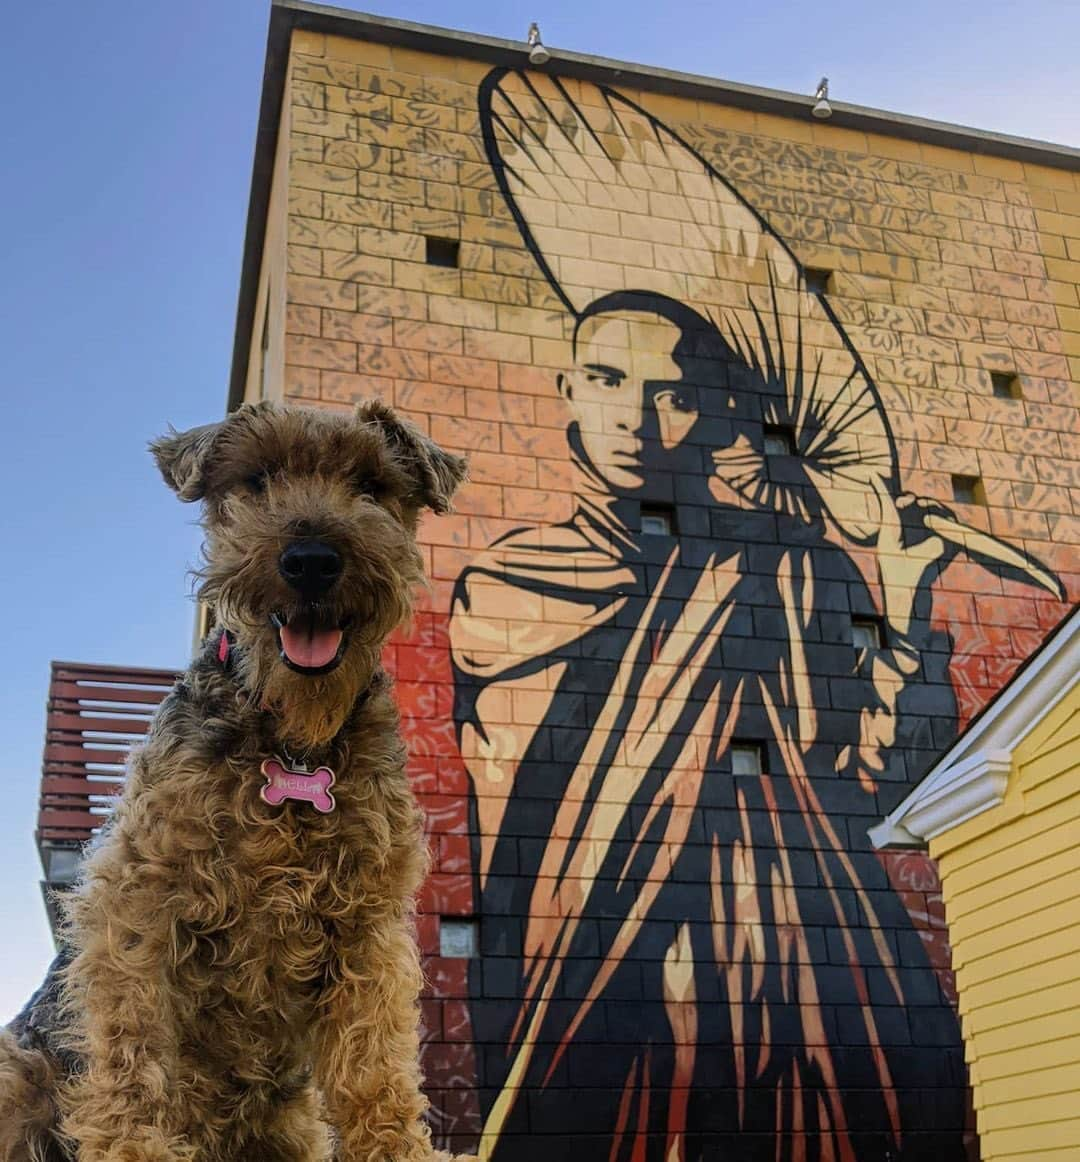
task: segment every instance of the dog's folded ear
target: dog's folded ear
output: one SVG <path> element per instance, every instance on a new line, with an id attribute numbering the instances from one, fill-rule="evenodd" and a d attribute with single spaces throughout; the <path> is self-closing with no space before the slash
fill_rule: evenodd
<path id="1" fill-rule="evenodd" d="M 263 417 L 274 414 L 278 409 L 270 400 L 242 404 L 222 421 L 179 432 L 173 429 L 150 443 L 149 448 L 167 485 L 184 501 L 203 500 L 211 489 L 212 470 L 215 466 L 214 449 L 224 453 L 232 440 L 247 431 Z M 218 483 L 227 478 L 227 473 L 217 472 Z"/>
<path id="2" fill-rule="evenodd" d="M 150 450 L 167 485 L 174 490 L 180 499 L 186 501 L 200 501 L 206 494 L 206 472 L 212 448 L 227 420 L 198 427 L 182 432 L 170 431 L 150 444 Z"/>
<path id="3" fill-rule="evenodd" d="M 467 477 L 467 462 L 463 458 L 445 451 L 410 422 L 402 417 L 392 408 L 379 400 L 363 401 L 356 407 L 356 418 L 361 423 L 379 425 L 391 450 L 401 465 L 416 481 L 420 502 L 440 514 L 450 511 L 452 496 Z"/>

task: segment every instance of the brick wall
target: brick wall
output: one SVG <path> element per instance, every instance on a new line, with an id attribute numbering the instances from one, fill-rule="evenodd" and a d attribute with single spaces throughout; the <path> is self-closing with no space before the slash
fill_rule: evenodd
<path id="1" fill-rule="evenodd" d="M 1080 187 L 1073 173 L 642 92 L 509 74 L 485 83 L 486 66 L 379 45 L 295 32 L 287 88 L 287 271 L 285 295 L 284 375 L 267 375 L 268 391 L 293 403 L 337 408 L 376 394 L 472 463 L 456 512 L 422 528 L 432 589 L 413 633 L 389 650 L 436 863 L 422 900 L 420 936 L 429 958 L 425 1056 L 437 1135 L 494 1157 L 635 1158 L 944 1158 L 964 1156 L 964 1080 L 939 885 L 932 863 L 917 853 L 878 858 L 864 836 L 1080 595 L 1080 422 L 1073 381 L 1080 366 Z M 440 958 L 439 918 L 478 915 L 482 957 Z M 426 262 L 428 237 L 459 242 L 456 267 Z M 675 536 L 642 533 L 641 506 L 675 522 Z M 852 617 L 876 624 L 881 647 L 852 646 Z M 643 296 L 588 317 L 591 303 L 626 290 Z M 823 298 L 805 285 L 803 267 L 830 272 Z M 768 457 L 762 423 L 790 446 Z"/>

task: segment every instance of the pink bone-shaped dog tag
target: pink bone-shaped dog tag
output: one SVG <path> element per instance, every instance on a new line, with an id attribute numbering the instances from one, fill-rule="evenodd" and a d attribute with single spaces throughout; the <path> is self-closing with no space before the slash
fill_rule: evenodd
<path id="1" fill-rule="evenodd" d="M 335 801 L 330 789 L 336 779 L 329 767 L 321 766 L 311 773 L 289 769 L 279 758 L 265 760 L 262 764 L 261 771 L 267 781 L 260 791 L 261 799 L 274 807 L 289 799 L 311 803 L 320 813 L 329 813 L 335 809 Z"/>

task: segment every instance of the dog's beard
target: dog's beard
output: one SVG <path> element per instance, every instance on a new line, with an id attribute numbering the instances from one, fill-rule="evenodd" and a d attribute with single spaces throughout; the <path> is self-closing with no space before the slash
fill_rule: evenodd
<path id="1" fill-rule="evenodd" d="M 273 714 L 278 721 L 277 734 L 294 749 L 311 749 L 326 744 L 340 732 L 357 699 L 367 688 L 379 667 L 382 643 L 350 640 L 341 653 L 337 664 L 327 673 L 303 673 L 292 669 L 281 660 L 277 635 L 268 627 L 244 648 L 245 633 L 238 634 L 241 676 L 244 685 L 259 705 Z"/>
<path id="2" fill-rule="evenodd" d="M 287 613 L 242 613 L 226 600 L 218 607 L 222 622 L 234 630 L 237 640 L 236 661 L 240 681 L 255 703 L 273 714 L 278 721 L 277 735 L 293 749 L 313 749 L 325 744 L 338 735 L 357 700 L 370 685 L 381 664 L 382 651 L 390 632 L 409 620 L 412 610 L 411 589 L 390 579 L 381 583 L 371 580 L 350 603 L 351 611 L 342 614 L 337 607 L 299 607 Z"/>

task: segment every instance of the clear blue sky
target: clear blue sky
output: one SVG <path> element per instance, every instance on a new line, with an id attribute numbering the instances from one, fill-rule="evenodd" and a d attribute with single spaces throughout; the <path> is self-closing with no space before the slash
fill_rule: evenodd
<path id="1" fill-rule="evenodd" d="M 0 1023 L 11 1016 L 38 982 L 52 952 L 41 902 L 33 834 L 50 658 L 161 667 L 186 664 L 193 625 L 187 570 L 197 557 L 194 517 L 161 486 L 144 447 L 169 422 L 181 427 L 215 419 L 224 407 L 268 10 L 266 0 L 113 0 L 41 3 L 20 0 L 5 10 L 5 144 L 0 197 L 0 379 L 5 393 L 0 583 L 5 611 L 0 699 L 6 789 L 0 821 L 0 966 Z M 1013 133 L 1080 145 L 1080 5 L 1073 0 L 1031 0 L 1021 11 L 1012 0 L 911 0 L 899 6 L 851 0 L 758 0 L 724 3 L 713 0 L 535 0 L 527 7 L 470 0 L 404 0 L 375 7 L 386 15 L 507 37 L 519 37 L 536 18 L 549 45 L 806 93 L 827 72 L 834 98 Z"/>

